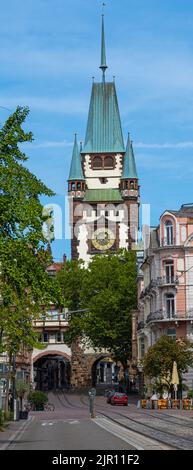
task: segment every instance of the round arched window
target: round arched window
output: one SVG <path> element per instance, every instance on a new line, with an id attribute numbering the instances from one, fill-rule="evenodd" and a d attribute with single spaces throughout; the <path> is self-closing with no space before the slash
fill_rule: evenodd
<path id="1" fill-rule="evenodd" d="M 104 159 L 104 168 L 114 168 L 114 160 L 112 156 L 106 156 Z"/>
<path id="2" fill-rule="evenodd" d="M 174 237 L 173 222 L 170 220 L 166 220 L 165 225 L 165 231 L 166 245 L 173 245 L 174 243 Z"/>
<path id="3" fill-rule="evenodd" d="M 93 158 L 93 167 L 94 169 L 98 169 L 102 168 L 102 158 L 99 156 L 97 156 Z"/>

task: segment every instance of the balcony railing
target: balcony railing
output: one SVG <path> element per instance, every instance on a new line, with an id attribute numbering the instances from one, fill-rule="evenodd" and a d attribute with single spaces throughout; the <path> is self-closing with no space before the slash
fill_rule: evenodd
<path id="1" fill-rule="evenodd" d="M 163 277 L 159 277 L 156 279 L 156 283 L 158 287 L 162 286 L 169 285 L 174 285 L 174 286 L 179 284 L 179 280 L 177 276 L 161 276 Z"/>
<path id="2" fill-rule="evenodd" d="M 40 327 L 43 325 L 48 325 L 46 326 L 52 325 L 57 323 L 62 324 L 68 325 L 68 322 L 69 316 L 67 312 L 63 313 L 64 312 L 51 311 L 50 312 L 46 312 L 46 313 L 41 315 L 38 319 L 34 320 L 34 326 L 38 326 Z"/>
<path id="3" fill-rule="evenodd" d="M 148 315 L 146 319 L 146 323 L 148 324 L 148 323 L 164 321 L 168 322 L 175 321 L 189 321 L 187 320 L 193 321 L 193 309 L 191 309 L 187 311 L 179 310 L 174 313 L 171 313 L 161 309 L 154 312 L 152 312 Z"/>
<path id="4" fill-rule="evenodd" d="M 140 321 L 137 325 L 137 331 L 138 331 L 144 328 L 144 321 Z"/>
<path id="5" fill-rule="evenodd" d="M 157 277 L 156 279 L 152 279 L 148 285 L 148 286 L 144 288 L 140 295 L 140 297 L 141 299 L 147 295 L 149 295 L 152 289 L 156 288 L 157 287 L 172 286 L 176 286 L 179 284 L 179 280 L 177 276 L 170 276 L 172 277 L 167 276 L 163 276 L 161 277 Z"/>
<path id="6" fill-rule="evenodd" d="M 163 239 L 162 237 L 161 243 L 161 247 L 169 247 L 176 246 L 176 240 L 177 239 L 173 238 L 172 243 L 170 243 L 172 242 L 168 243 L 168 240 L 165 236 Z"/>

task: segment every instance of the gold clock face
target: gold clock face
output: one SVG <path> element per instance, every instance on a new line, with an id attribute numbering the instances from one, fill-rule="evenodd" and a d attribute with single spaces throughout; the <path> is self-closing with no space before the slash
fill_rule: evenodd
<path id="1" fill-rule="evenodd" d="M 92 243 L 94 247 L 98 250 L 104 251 L 105 250 L 110 249 L 113 245 L 115 241 L 115 237 L 112 231 L 107 228 L 99 228 L 93 233 L 92 238 Z"/>

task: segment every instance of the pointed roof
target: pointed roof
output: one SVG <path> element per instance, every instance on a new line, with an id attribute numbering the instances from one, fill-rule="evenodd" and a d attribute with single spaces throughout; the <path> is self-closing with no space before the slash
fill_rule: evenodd
<path id="1" fill-rule="evenodd" d="M 124 155 L 123 171 L 121 179 L 135 178 L 136 179 L 138 178 L 137 173 L 137 171 L 135 161 L 134 153 L 133 149 L 132 142 L 130 139 L 130 135 L 128 133 L 128 138 L 125 156 Z"/>
<path id="2" fill-rule="evenodd" d="M 101 63 L 100 68 L 102 69 L 103 75 L 103 81 L 105 81 L 105 72 L 108 67 L 106 63 L 106 58 L 105 41 L 104 23 L 104 13 L 102 16 L 102 29 L 101 46 Z"/>
<path id="3" fill-rule="evenodd" d="M 115 84 L 114 82 L 104 83 L 93 83 L 90 104 L 85 141 L 83 148 L 82 153 L 99 153 L 103 152 L 112 153 L 125 153 L 125 149 L 122 132 L 120 116 L 116 91 Z"/>
<path id="4" fill-rule="evenodd" d="M 69 176 L 69 181 L 72 180 L 84 180 L 83 172 L 81 162 L 81 157 L 80 152 L 78 146 L 77 140 L 77 136 L 75 133 L 75 137 L 73 150 L 71 164 Z"/>

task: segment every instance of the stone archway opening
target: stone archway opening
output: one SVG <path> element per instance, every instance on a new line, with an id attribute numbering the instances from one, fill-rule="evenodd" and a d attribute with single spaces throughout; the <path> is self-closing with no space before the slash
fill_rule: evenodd
<path id="1" fill-rule="evenodd" d="M 47 354 L 42 356 L 38 358 L 34 361 L 34 381 L 36 385 L 36 389 L 40 390 L 45 392 L 53 390 L 65 389 L 69 387 L 70 383 L 70 374 L 71 370 L 70 363 L 69 359 L 68 359 L 62 355 L 58 354 L 51 354 Z"/>
<path id="2" fill-rule="evenodd" d="M 92 366 L 91 372 L 92 380 L 92 386 L 95 387 L 107 387 L 112 385 L 117 380 L 116 373 L 116 364 L 113 360 L 110 355 L 106 356 L 101 356 L 95 360 L 95 361 Z"/>

